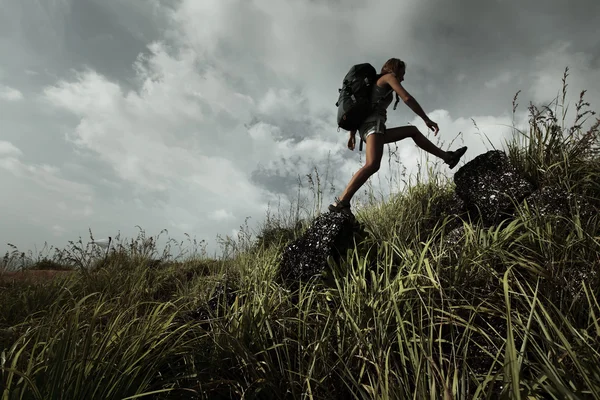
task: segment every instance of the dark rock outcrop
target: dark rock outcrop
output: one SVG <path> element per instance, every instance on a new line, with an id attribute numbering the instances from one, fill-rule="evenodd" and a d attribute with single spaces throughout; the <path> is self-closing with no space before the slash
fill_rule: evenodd
<path id="1" fill-rule="evenodd" d="M 582 221 L 589 220 L 597 211 L 593 205 L 580 195 L 570 192 L 559 186 L 546 186 L 535 192 L 524 200 L 529 207 L 534 209 L 540 217 L 556 216 L 572 218 L 574 209 L 578 210 Z"/>
<path id="2" fill-rule="evenodd" d="M 485 153 L 477 157 L 460 168 L 453 177 L 456 185 L 456 194 L 464 201 L 470 216 L 473 220 L 481 219 L 485 225 L 493 225 L 512 215 L 515 205 L 534 192 L 535 188 L 533 184 L 519 176 L 515 168 L 511 166 L 505 153 L 497 150 Z"/>
<path id="3" fill-rule="evenodd" d="M 448 232 L 445 237 L 444 243 L 452 249 L 460 247 L 465 235 L 465 231 L 464 226 L 460 226 L 453 229 Z"/>
<path id="4" fill-rule="evenodd" d="M 289 284 L 300 281 L 306 281 L 314 276 L 322 273 L 327 266 L 327 260 L 330 256 L 337 262 L 354 243 L 355 235 L 359 241 L 364 237 L 364 231 L 353 215 L 328 212 L 318 216 L 302 237 L 294 241 L 285 248 L 281 258 L 279 276 L 281 281 Z"/>
<path id="5" fill-rule="evenodd" d="M 237 296 L 239 288 L 230 279 L 225 279 L 217 284 L 214 290 L 211 294 L 206 303 L 196 309 L 184 311 L 180 314 L 181 321 L 187 321 L 192 320 L 204 322 L 208 322 L 212 317 L 226 313 L 226 309 L 233 305 Z"/>
<path id="6" fill-rule="evenodd" d="M 423 227 L 426 232 L 431 232 L 436 225 L 442 223 L 444 219 L 449 218 L 449 219 L 445 227 L 446 231 L 452 230 L 461 226 L 462 226 L 462 219 L 467 219 L 467 210 L 464 201 L 454 192 L 437 198 L 431 203 L 429 213 L 423 222 Z"/>

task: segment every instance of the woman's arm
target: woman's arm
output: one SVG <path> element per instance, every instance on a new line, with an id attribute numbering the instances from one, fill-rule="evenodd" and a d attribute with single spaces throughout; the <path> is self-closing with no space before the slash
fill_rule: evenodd
<path id="1" fill-rule="evenodd" d="M 409 108 L 410 108 L 419 116 L 425 121 L 430 121 L 426 114 L 422 108 L 414 98 L 403 87 L 394 73 L 385 76 L 384 81 L 390 85 L 391 87 L 398 95 Z"/>

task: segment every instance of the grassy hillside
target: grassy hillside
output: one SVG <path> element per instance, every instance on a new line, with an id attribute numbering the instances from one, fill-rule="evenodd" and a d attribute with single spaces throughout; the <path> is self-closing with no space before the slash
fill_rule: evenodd
<path id="1" fill-rule="evenodd" d="M 562 104 L 540 109 L 530 106 L 530 131 L 517 133 L 505 149 L 510 160 L 522 175 L 539 187 L 561 187 L 585 200 L 585 209 L 565 203 L 566 215 L 555 215 L 525 202 L 517 204 L 515 219 L 491 227 L 454 218 L 438 219 L 438 206 L 452 200 L 453 183 L 438 175 L 412 185 L 386 202 L 359 210 L 357 218 L 371 235 L 355 247 L 339 265 L 331 265 L 326 278 L 303 283 L 295 293 L 276 283 L 278 263 L 285 244 L 302 233 L 307 226 L 271 217 L 256 241 L 228 242 L 228 256 L 212 260 L 200 251 L 175 260 L 157 249 L 156 240 L 142 234 L 135 240 L 119 242 L 109 253 L 88 249 L 80 241 L 28 268 L 74 270 L 50 279 L 16 280 L 0 274 L 0 391 L 3 399 L 99 399 L 284 398 L 449 399 L 470 398 L 577 399 L 600 398 L 600 222 L 594 208 L 600 209 L 600 121 L 587 130 L 581 128 L 582 121 L 591 115 L 581 93 L 577 120 L 568 127 L 560 117 Z M 25 262 L 17 251 L 4 257 L 3 268 Z"/>

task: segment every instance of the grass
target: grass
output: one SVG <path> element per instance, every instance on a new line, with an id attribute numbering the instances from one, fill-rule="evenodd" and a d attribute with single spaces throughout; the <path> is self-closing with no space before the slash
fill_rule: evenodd
<path id="1" fill-rule="evenodd" d="M 550 215 L 525 202 L 518 205 L 515 219 L 490 227 L 453 217 L 440 219 L 439 206 L 452 201 L 452 183 L 440 175 L 430 172 L 428 181 L 414 183 L 388 201 L 363 208 L 356 215 L 372 236 L 351 250 L 339 265 L 331 264 L 327 279 L 305 282 L 293 293 L 276 283 L 278 261 L 285 244 L 299 235 L 307 224 L 299 219 L 299 209 L 290 209 L 290 217 L 268 217 L 256 240 L 244 233 L 237 242 L 225 238 L 226 255 L 214 260 L 201 251 L 174 256 L 172 242 L 162 251 L 142 230 L 136 240 L 117 240 L 109 253 L 76 242 L 51 256 L 32 260 L 15 250 L 4 258 L 2 267 L 70 269 L 75 272 L 43 282 L 0 282 L 0 393 L 3 399 L 220 399 L 238 398 L 491 399 L 600 399 L 600 223 L 595 213 L 585 213 L 576 202 L 567 205 L 568 215 Z M 584 131 L 581 123 L 586 114 L 583 93 L 577 106 L 579 117 L 571 127 L 558 126 L 557 111 L 547 107 L 541 112 L 531 105 L 530 131 L 517 133 L 506 146 L 508 156 L 519 171 L 539 187 L 557 185 L 578 195 L 591 207 L 600 207 L 599 123 Z M 312 182 L 319 192 L 321 183 L 315 178 Z"/>

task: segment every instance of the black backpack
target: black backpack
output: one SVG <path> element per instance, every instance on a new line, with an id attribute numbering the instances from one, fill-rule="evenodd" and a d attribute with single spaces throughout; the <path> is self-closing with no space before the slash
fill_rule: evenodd
<path id="1" fill-rule="evenodd" d="M 337 116 L 338 130 L 341 128 L 348 131 L 357 130 L 366 117 L 370 114 L 374 106 L 371 102 L 371 92 L 377 80 L 380 76 L 372 65 L 368 63 L 353 65 L 344 78 L 341 89 L 339 89 L 339 97 L 336 103 L 338 110 Z M 362 138 L 359 149 L 362 150 Z"/>
<path id="2" fill-rule="evenodd" d="M 368 116 L 372 109 L 371 100 L 371 91 L 377 78 L 377 74 L 375 68 L 369 63 L 353 65 L 344 78 L 341 89 L 339 89 L 339 97 L 336 106 L 338 107 L 337 122 L 339 128 L 349 131 L 358 129 L 363 120 Z"/>

